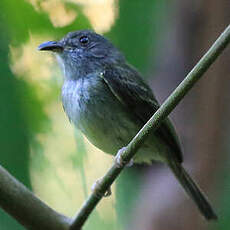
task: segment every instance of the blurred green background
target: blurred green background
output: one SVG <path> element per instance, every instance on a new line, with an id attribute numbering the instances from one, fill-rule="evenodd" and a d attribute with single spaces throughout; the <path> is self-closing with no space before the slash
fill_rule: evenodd
<path id="1" fill-rule="evenodd" d="M 0 164 L 35 193 L 39 197 L 56 210 L 72 217 L 90 192 L 90 188 L 94 181 L 103 175 L 112 163 L 112 158 L 102 153 L 94 147 L 77 131 L 70 124 L 61 106 L 60 92 L 62 76 L 53 56 L 43 53 L 39 53 L 36 49 L 41 42 L 60 38 L 70 31 L 90 28 L 106 36 L 123 51 L 129 62 L 138 68 L 154 90 L 161 103 L 179 83 L 230 21 L 230 7 L 229 0 L 196 0 L 192 1 L 186 0 L 119 0 L 0 0 L 0 7 L 0 106 Z M 104 199 L 90 218 L 84 229 L 132 229 L 136 230 L 191 229 L 213 229 L 224 230 L 230 229 L 230 131 L 229 127 L 230 101 L 230 50 L 228 49 L 210 69 L 206 75 L 186 97 L 171 116 L 177 128 L 185 154 L 185 165 L 197 180 L 216 208 L 220 219 L 218 223 L 207 224 L 200 216 L 190 200 L 185 197 L 182 190 L 166 168 L 158 164 L 144 172 L 141 186 L 134 191 L 134 180 L 123 173 L 120 179 L 125 181 L 125 186 L 118 182 L 117 193 L 128 192 L 127 196 L 117 196 L 114 190 L 112 198 Z M 0 209 L 0 230 L 25 229 Z M 135 206 L 129 207 L 129 198 L 135 200 Z M 137 190 L 141 195 L 137 196 Z"/>

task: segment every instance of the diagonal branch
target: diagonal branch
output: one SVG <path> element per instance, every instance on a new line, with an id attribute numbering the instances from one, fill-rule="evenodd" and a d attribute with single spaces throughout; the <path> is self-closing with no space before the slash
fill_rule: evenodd
<path id="1" fill-rule="evenodd" d="M 157 129 L 162 121 L 166 118 L 194 85 L 203 75 L 222 52 L 226 47 L 230 41 L 230 24 L 212 46 L 208 51 L 180 84 L 150 119 L 132 140 L 128 145 L 123 153 L 123 158 L 125 162 L 129 162 L 146 139 L 150 133 Z M 85 202 L 76 216 L 71 225 L 71 230 L 79 230 L 84 224 L 87 219 L 98 203 L 102 198 L 99 194 L 104 194 L 112 184 L 124 168 L 117 168 L 115 163 L 108 171 L 105 175 L 100 182 L 100 184 L 97 188 L 90 196 Z"/>

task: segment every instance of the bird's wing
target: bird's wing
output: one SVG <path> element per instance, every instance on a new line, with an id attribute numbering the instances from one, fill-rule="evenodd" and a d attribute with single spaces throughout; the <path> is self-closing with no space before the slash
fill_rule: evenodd
<path id="1" fill-rule="evenodd" d="M 100 75 L 111 91 L 114 95 L 124 106 L 130 110 L 130 113 L 134 114 L 135 118 L 140 121 L 143 126 L 157 110 L 159 107 L 159 105 L 153 94 L 151 89 L 148 86 L 143 80 L 138 72 L 127 64 L 124 66 L 116 66 L 116 68 L 108 66 L 104 72 Z M 175 131 L 173 126 L 167 117 L 161 124 L 159 128 L 154 133 L 161 138 L 167 144 L 174 149 L 175 156 L 178 161 L 182 163 L 182 154 L 178 138 Z"/>

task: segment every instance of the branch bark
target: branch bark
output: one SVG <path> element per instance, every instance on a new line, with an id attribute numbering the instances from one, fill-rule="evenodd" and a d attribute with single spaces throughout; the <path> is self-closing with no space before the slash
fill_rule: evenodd
<path id="1" fill-rule="evenodd" d="M 20 223 L 28 229 L 39 230 L 49 229 L 50 230 L 65 230 L 69 229 L 69 227 L 71 220 L 68 218 L 56 212 L 40 200 L 22 184 L 7 172 L 4 168 L 0 166 L 0 207 L 3 209 L 13 217 Z"/>

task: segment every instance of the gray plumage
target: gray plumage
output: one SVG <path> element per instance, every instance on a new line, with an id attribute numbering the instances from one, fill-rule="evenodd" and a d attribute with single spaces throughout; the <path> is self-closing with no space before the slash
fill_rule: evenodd
<path id="1" fill-rule="evenodd" d="M 53 50 L 57 56 L 64 73 L 64 83 L 62 89 L 62 96 L 63 106 L 69 118 L 77 128 L 81 130 L 88 139 L 97 147 L 103 151 L 110 154 L 115 155 L 119 149 L 127 145 L 140 129 L 154 113 L 160 107 L 151 90 L 141 77 L 137 70 L 128 64 L 122 54 L 106 39 L 102 36 L 88 30 L 84 30 L 70 33 L 60 41 L 56 42 L 48 42 L 44 43 L 39 46 L 40 50 Z M 169 119 L 166 119 L 161 125 L 146 141 L 134 158 L 134 163 L 145 163 L 150 164 L 154 161 L 160 161 L 166 163 L 172 171 L 185 190 L 195 202 L 206 219 L 217 219 L 216 215 L 206 198 L 181 165 L 182 161 L 182 154 L 179 142 L 174 129 Z"/>

